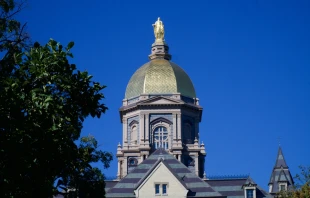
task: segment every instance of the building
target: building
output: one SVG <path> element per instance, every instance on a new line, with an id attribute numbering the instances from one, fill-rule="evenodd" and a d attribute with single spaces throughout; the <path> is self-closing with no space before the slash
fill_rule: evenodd
<path id="1" fill-rule="evenodd" d="M 160 196 L 173 197 L 203 197 L 256 198 L 271 197 L 281 190 L 285 190 L 294 183 L 285 161 L 280 147 L 275 166 L 272 173 L 269 185 L 269 192 L 266 192 L 249 177 L 215 178 L 208 178 L 204 170 L 206 153 L 204 145 L 199 136 L 199 124 L 201 120 L 202 110 L 193 85 L 191 79 L 181 67 L 171 61 L 171 57 L 168 46 L 164 39 L 164 24 L 159 18 L 153 25 L 154 29 L 155 41 L 152 45 L 149 57 L 150 61 L 145 64 L 135 72 L 128 83 L 123 104 L 120 110 L 120 116 L 123 127 L 123 137 L 122 144 L 118 144 L 117 151 L 118 168 L 116 181 L 106 181 L 106 197 L 156 197 Z"/>

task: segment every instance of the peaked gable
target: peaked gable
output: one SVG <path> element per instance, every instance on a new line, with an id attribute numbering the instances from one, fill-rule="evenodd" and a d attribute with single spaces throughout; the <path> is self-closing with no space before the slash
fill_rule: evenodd
<path id="1" fill-rule="evenodd" d="M 161 104 L 184 104 L 184 102 L 183 101 L 171 98 L 162 96 L 155 96 L 157 97 L 153 97 L 146 100 L 139 101 L 138 104 L 140 105 L 144 105 Z"/>
<path id="2" fill-rule="evenodd" d="M 289 182 L 289 181 L 283 169 L 282 169 L 279 175 L 278 180 L 278 181 L 283 182 L 283 181 L 288 182 Z"/>
<path id="3" fill-rule="evenodd" d="M 153 171 L 161 161 L 174 176 L 184 187 L 188 189 L 188 193 L 187 196 L 194 197 L 223 197 L 223 195 L 213 189 L 208 183 L 204 181 L 180 162 L 173 156 L 168 153 L 163 149 L 158 149 L 153 153 L 133 170 L 129 173 L 113 187 L 107 192 L 106 197 L 136 197 L 134 192 Z"/>
<path id="4" fill-rule="evenodd" d="M 145 198 L 152 197 L 155 195 L 155 184 L 162 185 L 162 184 L 166 184 L 168 189 L 165 195 L 171 197 L 186 197 L 188 190 L 186 186 L 176 175 L 171 172 L 171 168 L 170 170 L 165 162 L 162 159 L 158 161 L 160 161 L 153 170 L 143 181 L 138 183 L 135 192 L 136 196 Z M 162 189 L 160 189 L 160 194 L 163 194 Z"/>

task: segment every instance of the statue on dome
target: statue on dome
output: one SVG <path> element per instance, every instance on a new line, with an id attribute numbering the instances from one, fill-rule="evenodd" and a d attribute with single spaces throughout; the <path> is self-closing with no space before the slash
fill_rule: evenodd
<path id="1" fill-rule="evenodd" d="M 157 42 L 158 41 L 164 41 L 164 27 L 163 23 L 160 19 L 160 17 L 158 17 L 158 20 L 154 23 L 156 24 L 152 24 L 152 25 L 154 29 L 154 34 Z"/>

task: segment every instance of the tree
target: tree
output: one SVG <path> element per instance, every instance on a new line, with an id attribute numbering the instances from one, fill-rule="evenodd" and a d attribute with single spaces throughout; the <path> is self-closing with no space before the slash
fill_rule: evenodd
<path id="1" fill-rule="evenodd" d="M 92 76 L 85 72 L 78 71 L 74 64 L 70 64 L 68 58 L 73 57 L 71 49 L 75 43 L 71 42 L 65 47 L 53 40 L 42 46 L 37 42 L 30 49 L 24 47 L 28 45 L 28 37 L 20 23 L 13 19 L 15 14 L 20 11 L 22 4 L 17 4 L 11 0 L 0 0 L 0 51 L 3 56 L 0 62 L 0 197 L 16 198 L 21 197 L 49 197 L 58 193 L 58 189 L 72 187 L 78 194 L 72 196 L 89 197 L 96 192 L 99 198 L 104 196 L 104 177 L 100 170 L 91 166 L 91 162 L 102 162 L 105 168 L 109 167 L 109 163 L 112 159 L 111 153 L 98 150 L 97 141 L 92 137 L 81 138 L 81 142 L 78 146 L 75 142 L 80 139 L 80 135 L 84 119 L 89 116 L 98 117 L 108 109 L 101 101 L 104 97 L 102 90 L 106 87 L 92 80 Z"/>
<path id="2" fill-rule="evenodd" d="M 295 179 L 297 182 L 298 183 L 294 185 L 293 188 L 286 190 L 288 191 L 283 191 L 279 192 L 279 197 L 298 198 L 310 198 L 310 167 L 303 166 L 299 166 L 301 173 L 296 175 L 295 178 Z"/>
<path id="3" fill-rule="evenodd" d="M 20 1 L 16 2 L 13 0 L 0 0 L 0 12 L 1 10 L 0 17 L 0 54 L 2 51 L 3 55 L 0 61 L 0 66 L 6 65 L 13 61 L 12 58 L 14 57 L 13 54 L 20 51 L 29 45 L 29 35 L 25 32 L 26 24 L 22 24 L 14 18 L 25 6 L 25 1 Z M 2 68 L 4 67 L 0 67 L 0 69 Z"/>
<path id="4" fill-rule="evenodd" d="M 74 166 L 69 167 L 70 174 L 64 174 L 61 179 L 57 183 L 57 187 L 64 190 L 59 194 L 63 194 L 66 197 L 85 197 L 89 198 L 96 197 L 104 197 L 105 192 L 104 189 L 105 186 L 104 181 L 104 176 L 98 168 L 94 168 L 89 165 L 90 162 L 96 162 L 100 160 L 104 165 L 105 168 L 109 166 L 109 159 L 107 159 L 105 153 L 97 150 L 97 141 L 91 136 L 81 138 L 81 143 L 78 150 L 76 159 Z M 79 168 L 72 168 L 77 167 Z"/>

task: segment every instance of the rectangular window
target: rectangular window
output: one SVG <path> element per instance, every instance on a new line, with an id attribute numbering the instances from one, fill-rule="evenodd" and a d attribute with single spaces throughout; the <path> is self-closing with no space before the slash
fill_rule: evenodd
<path id="1" fill-rule="evenodd" d="M 254 197 L 253 194 L 254 190 L 252 189 L 247 189 L 246 192 L 247 198 L 253 198 Z"/>
<path id="2" fill-rule="evenodd" d="M 162 184 L 162 194 L 166 195 L 167 193 L 167 184 Z"/>
<path id="3" fill-rule="evenodd" d="M 160 184 L 155 184 L 155 193 L 156 195 L 160 194 Z"/>
<path id="4" fill-rule="evenodd" d="M 286 189 L 285 190 L 285 185 L 280 185 L 280 191 L 285 191 Z"/>

